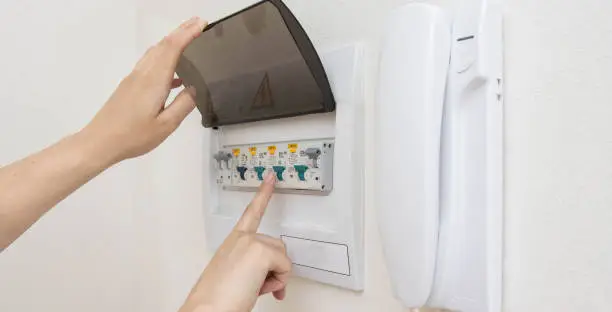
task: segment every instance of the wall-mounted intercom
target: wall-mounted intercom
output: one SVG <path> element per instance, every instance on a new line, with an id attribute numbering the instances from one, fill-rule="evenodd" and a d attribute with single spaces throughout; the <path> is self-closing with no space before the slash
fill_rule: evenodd
<path id="1" fill-rule="evenodd" d="M 395 10 L 389 17 L 382 44 L 376 120 L 375 150 L 393 152 L 377 154 L 375 176 L 377 210 L 385 255 L 396 297 L 410 308 L 427 306 L 466 312 L 501 312 L 502 279 L 502 134 L 503 117 L 502 32 L 501 0 L 458 0 L 458 9 L 450 15 L 434 5 L 410 4 Z"/>
<path id="2" fill-rule="evenodd" d="M 196 86 L 197 106 L 203 117 L 205 166 L 204 173 L 204 196 L 207 239 L 212 247 L 218 246 L 233 227 L 266 175 L 272 172 L 276 177 L 276 192 L 267 210 L 259 231 L 282 239 L 293 262 L 295 275 L 355 290 L 363 289 L 363 143 L 363 111 L 361 49 L 358 45 L 316 50 L 296 18 L 280 0 L 268 0 L 259 3 L 210 25 L 185 51 L 178 65 L 177 74 L 189 85 Z"/>

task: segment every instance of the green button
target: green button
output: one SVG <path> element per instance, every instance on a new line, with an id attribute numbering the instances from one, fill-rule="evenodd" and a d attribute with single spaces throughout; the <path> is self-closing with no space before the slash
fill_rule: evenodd
<path id="1" fill-rule="evenodd" d="M 257 172 L 258 180 L 263 181 L 264 177 L 263 176 L 264 171 L 265 173 L 266 168 L 264 167 L 256 167 L 253 169 Z"/>
<path id="2" fill-rule="evenodd" d="M 305 181 L 305 174 L 308 169 L 309 169 L 308 166 L 302 165 L 294 165 L 294 167 L 298 173 L 299 180 L 301 181 Z"/>
<path id="3" fill-rule="evenodd" d="M 273 170 L 275 171 L 277 178 L 278 181 L 283 181 L 283 172 L 287 169 L 283 166 L 273 166 Z"/>

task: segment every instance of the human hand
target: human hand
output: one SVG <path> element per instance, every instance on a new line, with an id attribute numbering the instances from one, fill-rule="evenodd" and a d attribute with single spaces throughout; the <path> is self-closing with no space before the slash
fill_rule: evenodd
<path id="1" fill-rule="evenodd" d="M 275 178 L 273 174 L 268 174 L 253 201 L 249 204 L 239 222 L 218 250 L 180 311 L 185 312 L 244 312 L 252 310 L 259 296 L 270 293 L 278 300 L 283 300 L 285 296 L 285 289 L 292 267 L 291 261 L 287 256 L 284 243 L 280 240 L 257 233 L 258 228 L 274 189 Z"/>
<path id="2" fill-rule="evenodd" d="M 179 87 L 182 83 L 179 79 L 174 79 L 175 70 L 181 54 L 191 41 L 200 35 L 207 23 L 197 18 L 192 18 L 184 23 L 154 46 L 150 48 L 137 64 L 131 73 L 123 80 L 107 102 L 90 123 L 81 132 L 89 143 L 98 147 L 97 152 L 107 157 L 109 164 L 148 153 L 162 143 L 181 123 L 195 107 L 195 89 L 189 88 L 183 90 L 169 106 L 164 107 L 171 88 Z"/>

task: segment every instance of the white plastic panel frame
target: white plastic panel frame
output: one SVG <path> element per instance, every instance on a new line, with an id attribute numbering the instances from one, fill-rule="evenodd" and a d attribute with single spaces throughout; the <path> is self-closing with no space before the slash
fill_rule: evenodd
<path id="1" fill-rule="evenodd" d="M 294 275 L 345 288 L 358 291 L 363 289 L 364 254 L 363 249 L 364 172 L 363 119 L 363 49 L 361 44 L 318 50 L 328 76 L 337 104 L 336 112 L 235 125 L 222 127 L 218 130 L 205 129 L 203 145 L 204 153 L 204 195 L 203 202 L 208 246 L 216 250 L 231 230 L 255 193 L 223 190 L 216 180 L 217 161 L 212 157 L 222 146 L 245 145 L 262 142 L 279 142 L 334 139 L 334 149 L 333 190 L 326 196 L 321 196 L 277 193 L 273 196 L 261 225 L 260 232 L 279 238 L 283 237 L 294 258 Z M 297 259 L 310 254 L 319 254 L 321 261 L 317 263 L 316 257 Z M 340 265 L 344 260 L 347 264 L 346 268 Z"/>

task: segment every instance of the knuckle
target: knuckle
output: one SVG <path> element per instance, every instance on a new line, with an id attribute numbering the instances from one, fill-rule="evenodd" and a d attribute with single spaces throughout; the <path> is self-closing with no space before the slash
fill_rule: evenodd
<path id="1" fill-rule="evenodd" d="M 284 253 L 286 253 L 286 245 L 281 239 L 275 238 L 274 239 L 275 243 L 278 245 L 283 252 Z"/>
<path id="2" fill-rule="evenodd" d="M 238 232 L 237 245 L 245 247 L 249 247 L 254 244 L 255 238 L 250 235 L 242 232 Z"/>
<path id="3" fill-rule="evenodd" d="M 169 114 L 165 120 L 165 125 L 171 128 L 173 127 L 177 127 L 180 124 L 181 120 L 179 116 L 176 115 L 178 114 Z"/>
<path id="4" fill-rule="evenodd" d="M 267 254 L 268 250 L 267 245 L 254 237 L 250 237 L 249 249 L 252 253 L 254 255 L 259 258 L 261 258 L 265 255 Z"/>
<path id="5" fill-rule="evenodd" d="M 161 41 L 159 45 L 164 48 L 166 48 L 174 46 L 176 41 L 173 34 L 171 34 L 166 36 L 161 40 Z"/>
<path id="6" fill-rule="evenodd" d="M 173 116 L 165 116 L 165 118 L 161 119 L 161 129 L 162 129 L 164 133 L 172 132 L 176 129 L 177 129 L 180 124 L 180 122 L 177 117 Z"/>
<path id="7" fill-rule="evenodd" d="M 181 38 L 181 33 L 179 32 L 175 32 L 164 37 L 161 42 L 161 46 L 167 48 L 171 50 L 177 49 L 180 45 Z"/>
<path id="8" fill-rule="evenodd" d="M 154 123 L 153 127 L 152 127 L 156 137 L 161 139 L 164 140 L 173 132 L 171 126 L 164 121 L 160 118 L 158 118 L 158 120 L 154 122 Z"/>

